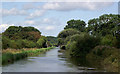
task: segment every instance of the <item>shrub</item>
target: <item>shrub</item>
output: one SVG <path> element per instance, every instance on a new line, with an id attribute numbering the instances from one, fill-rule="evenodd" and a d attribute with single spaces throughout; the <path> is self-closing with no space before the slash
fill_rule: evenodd
<path id="1" fill-rule="evenodd" d="M 58 45 L 64 45 L 64 40 L 62 38 L 58 38 Z"/>
<path id="2" fill-rule="evenodd" d="M 108 70 L 106 71 L 109 71 L 112 72 L 110 71 L 115 72 L 113 71 L 117 72 L 118 70 L 119 56 L 120 58 L 119 54 L 119 50 L 113 47 L 107 46 L 97 46 L 89 53 L 88 53 L 86 57 L 90 64 L 94 66 L 98 65 L 100 68 L 102 66 Z"/>
<path id="3" fill-rule="evenodd" d="M 23 44 L 25 48 L 32 48 L 37 47 L 37 44 L 35 42 L 26 40 L 23 40 Z"/>
<path id="4" fill-rule="evenodd" d="M 78 30 L 74 29 L 73 29 L 69 28 L 71 29 L 66 29 L 62 31 L 58 34 L 58 38 L 65 38 L 69 36 L 71 36 L 75 34 L 80 34 L 80 32 Z"/>
<path id="5" fill-rule="evenodd" d="M 41 36 L 37 42 L 39 48 L 46 47 L 47 47 L 46 44 L 46 38 L 47 37 Z"/>
<path id="6" fill-rule="evenodd" d="M 71 29 L 66 29 L 62 31 L 58 34 L 58 44 L 61 45 L 65 45 L 66 44 L 66 40 L 65 39 L 70 37 L 71 36 L 76 34 L 80 34 L 80 31 L 76 30 L 77 29 L 73 29 L 69 28 Z"/>
<path id="7" fill-rule="evenodd" d="M 117 41 L 115 36 L 114 38 L 112 35 L 107 35 L 103 37 L 102 36 L 101 45 L 104 45 L 115 46 Z"/>
<path id="8" fill-rule="evenodd" d="M 17 41 L 11 40 L 10 43 L 10 47 L 8 48 L 18 49 L 18 45 L 19 46 L 16 42 Z"/>
<path id="9" fill-rule="evenodd" d="M 2 49 L 7 49 L 10 45 L 10 39 L 6 38 L 8 37 L 3 36 L 2 39 Z"/>
<path id="10" fill-rule="evenodd" d="M 100 41 L 99 37 L 95 37 L 90 35 L 86 33 L 80 33 L 82 34 L 78 34 L 71 36 L 70 42 L 69 40 L 66 46 L 66 47 L 70 53 L 72 57 L 73 56 L 80 56 L 85 57 L 86 54 L 90 52 L 90 50 L 99 44 L 99 39 Z"/>

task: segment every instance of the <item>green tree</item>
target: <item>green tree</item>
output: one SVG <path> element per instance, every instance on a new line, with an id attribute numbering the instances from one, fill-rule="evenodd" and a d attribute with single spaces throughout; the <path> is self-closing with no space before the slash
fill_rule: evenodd
<path id="1" fill-rule="evenodd" d="M 39 48 L 47 47 L 46 42 L 47 40 L 45 36 L 41 36 L 37 42 Z"/>
<path id="2" fill-rule="evenodd" d="M 15 26 L 11 26 L 7 29 L 5 30 L 7 31 L 3 32 L 3 35 L 7 37 L 12 40 L 23 39 L 31 40 L 35 42 L 40 38 L 41 34 L 41 32 L 35 28 L 33 27 L 27 27 Z"/>
<path id="3" fill-rule="evenodd" d="M 117 42 L 116 45 L 117 48 L 120 48 L 120 23 L 119 23 L 117 28 L 116 35 Z M 120 16 L 119 17 L 120 19 Z"/>
<path id="4" fill-rule="evenodd" d="M 2 36 L 2 49 L 7 49 L 10 45 L 10 39 L 4 36 Z"/>
<path id="5" fill-rule="evenodd" d="M 107 35 L 103 37 L 102 36 L 101 43 L 102 45 L 115 46 L 116 46 L 117 42 L 117 41 L 116 37 L 115 37 L 111 35 Z"/>
<path id="6" fill-rule="evenodd" d="M 28 48 L 33 48 L 37 47 L 37 43 L 34 42 L 29 40 L 22 40 L 23 44 L 22 42 L 23 47 Z"/>
<path id="7" fill-rule="evenodd" d="M 57 37 L 58 37 L 58 45 L 64 45 L 68 42 L 66 42 L 66 38 L 67 38 L 75 34 L 80 34 L 80 31 L 79 31 L 75 29 L 69 28 L 71 29 L 66 29 L 60 32 Z"/>
<path id="8" fill-rule="evenodd" d="M 71 29 L 66 29 L 60 32 L 57 37 L 60 38 L 65 38 L 69 36 L 71 36 L 75 34 L 80 34 L 80 32 L 78 30 L 74 29 L 73 29 L 69 28 Z"/>
<path id="9" fill-rule="evenodd" d="M 116 32 L 117 28 L 117 26 L 120 22 L 120 17 L 119 19 L 118 15 L 112 14 L 105 14 L 103 15 L 98 18 L 96 18 L 89 20 L 87 30 L 89 32 L 93 35 L 94 35 L 98 36 L 96 35 L 104 36 L 108 34 L 110 34 L 114 36 Z"/>
<path id="10" fill-rule="evenodd" d="M 99 44 L 100 40 L 100 38 L 99 37 L 95 37 L 90 35 L 86 33 L 82 33 L 80 34 L 76 34 L 72 36 L 71 37 L 66 46 L 68 51 L 71 56 L 76 57 L 85 57 L 87 53 L 89 53 L 93 48 Z"/>
<path id="11" fill-rule="evenodd" d="M 53 45 L 53 46 L 58 44 L 58 40 L 57 37 L 51 36 L 47 36 L 46 39 L 47 37 L 47 42 L 48 44 Z"/>
<path id="12" fill-rule="evenodd" d="M 73 20 L 75 19 L 68 21 L 67 24 L 64 29 L 68 29 L 71 28 L 76 29 L 82 32 L 86 31 L 85 30 L 86 23 L 82 20 Z"/>

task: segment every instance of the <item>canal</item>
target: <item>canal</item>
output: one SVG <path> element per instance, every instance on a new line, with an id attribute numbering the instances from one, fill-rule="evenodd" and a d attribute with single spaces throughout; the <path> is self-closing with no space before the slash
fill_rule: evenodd
<path id="1" fill-rule="evenodd" d="M 12 64 L 6 65 L 2 67 L 2 71 L 5 72 L 99 72 L 100 70 L 99 71 L 94 68 L 83 66 L 78 66 L 70 62 L 68 58 L 65 58 L 64 53 L 61 53 L 57 51 L 60 50 L 59 47 L 57 47 L 43 54 L 41 54 L 35 57 L 30 57 L 17 61 Z"/>

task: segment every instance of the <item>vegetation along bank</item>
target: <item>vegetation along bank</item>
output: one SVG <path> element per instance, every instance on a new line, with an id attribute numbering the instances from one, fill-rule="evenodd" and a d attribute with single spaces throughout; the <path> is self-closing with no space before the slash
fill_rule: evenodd
<path id="1" fill-rule="evenodd" d="M 2 64 L 5 65 L 11 63 L 13 63 L 18 60 L 26 58 L 26 57 L 40 55 L 38 54 L 44 53 L 50 50 L 51 49 L 55 48 L 53 47 L 49 47 L 47 48 L 41 48 L 39 49 L 35 48 L 23 49 L 19 50 L 11 49 L 7 49 L 2 51 Z"/>
<path id="2" fill-rule="evenodd" d="M 107 71 L 110 72 L 117 72 L 119 71 L 120 57 L 119 52 L 120 54 L 119 48 L 120 50 L 120 15 L 116 14 L 106 14 L 102 15 L 97 18 L 90 19 L 88 22 L 88 26 L 83 20 L 75 20 L 73 19 L 67 22 L 67 24 L 64 28 L 64 30 L 59 33 L 58 36 L 58 44 L 60 45 L 61 49 L 64 49 L 67 55 L 71 58 L 86 59 L 91 65 L 92 66 L 97 67 L 95 68 L 101 67 Z"/>
<path id="3" fill-rule="evenodd" d="M 56 37 L 48 37 L 42 36 L 40 31 L 37 29 L 33 27 L 29 27 L 15 26 L 10 26 L 9 28 L 5 30 L 0 37 L 2 37 L 2 40 L 0 40 L 1 41 L 0 43 L 2 43 L 2 64 L 5 64 L 12 63 L 17 60 L 33 55 L 37 55 L 41 53 L 45 52 L 53 48 L 55 47 L 53 46 L 57 46 L 55 42 L 57 42 L 57 40 Z M 49 38 L 52 38 L 50 42 Z M 55 39 L 56 41 L 54 41 Z"/>

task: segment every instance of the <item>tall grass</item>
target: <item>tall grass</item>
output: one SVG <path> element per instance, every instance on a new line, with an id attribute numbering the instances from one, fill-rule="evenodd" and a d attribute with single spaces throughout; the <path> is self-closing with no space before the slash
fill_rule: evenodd
<path id="1" fill-rule="evenodd" d="M 21 50 L 18 50 L 16 52 L 12 52 L 12 50 L 8 50 L 5 52 L 2 53 L 2 65 L 5 65 L 10 63 L 14 63 L 14 61 L 16 61 L 28 57 L 28 56 L 36 56 L 36 55 L 39 55 L 40 53 L 45 53 L 46 51 L 49 51 L 51 49 L 55 47 L 48 47 L 48 48 L 34 49 L 34 50 L 22 50 L 22 49 Z M 14 49 L 13 51 L 15 51 Z M 7 52 L 8 51 L 8 52 Z"/>

